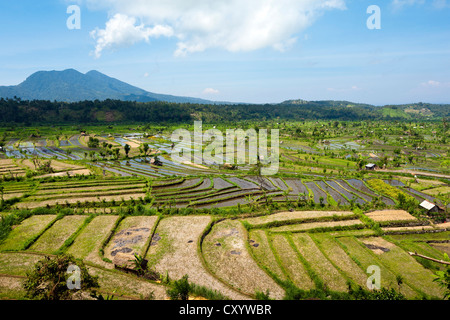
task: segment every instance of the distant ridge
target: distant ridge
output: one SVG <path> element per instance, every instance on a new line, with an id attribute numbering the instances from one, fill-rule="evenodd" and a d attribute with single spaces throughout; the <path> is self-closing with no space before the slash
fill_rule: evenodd
<path id="1" fill-rule="evenodd" d="M 74 69 L 68 69 L 61 71 L 39 71 L 31 75 L 23 82 L 15 86 L 0 86 L 0 98 L 13 98 L 15 96 L 24 100 L 47 100 L 54 101 L 75 102 L 89 100 L 93 101 L 98 100 L 102 101 L 108 99 L 143 102 L 160 101 L 182 103 L 215 104 L 220 103 L 198 98 L 174 96 L 149 92 L 116 79 L 95 70 L 90 71 L 84 74 Z"/>
<path id="2" fill-rule="evenodd" d="M 212 119 L 228 118 L 227 112 L 231 114 L 230 119 L 237 119 L 244 116 L 253 119 L 271 118 L 278 113 L 288 119 L 299 117 L 323 119 L 386 119 L 409 120 L 419 119 L 424 120 L 440 120 L 447 125 L 450 114 L 450 104 L 444 104 L 416 103 L 397 105 L 374 106 L 369 104 L 329 100 L 309 101 L 300 99 L 290 100 L 278 103 L 255 104 L 204 100 L 199 98 L 178 96 L 154 93 L 136 87 L 95 70 L 90 71 L 84 74 L 74 69 L 68 69 L 61 71 L 39 71 L 29 76 L 25 81 L 15 86 L 0 86 L 0 98 L 19 98 L 23 101 L 32 100 L 66 102 L 97 101 L 101 102 L 108 99 L 128 102 L 149 103 L 165 102 L 198 105 L 221 105 L 211 108 L 202 106 L 189 108 L 185 105 L 180 107 L 183 111 L 190 110 L 190 115 L 200 115 Z M 5 119 L 14 118 L 14 113 L 6 117 Z M 107 109 L 105 104 L 98 105 Z M 0 109 L 0 123 L 2 118 Z"/>

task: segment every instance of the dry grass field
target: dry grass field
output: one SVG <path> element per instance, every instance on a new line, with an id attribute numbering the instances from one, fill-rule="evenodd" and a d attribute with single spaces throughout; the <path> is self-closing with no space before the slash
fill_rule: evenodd
<path id="1" fill-rule="evenodd" d="M 273 222 L 278 222 L 298 220 L 304 221 L 318 219 L 325 217 L 334 217 L 332 216 L 340 217 L 351 216 L 355 214 L 350 211 L 296 211 L 292 212 L 288 211 L 286 212 L 281 212 L 269 215 L 252 218 L 251 217 L 244 220 L 254 227 L 258 227 Z"/>
<path id="2" fill-rule="evenodd" d="M 36 215 L 27 219 L 22 223 L 16 227 L 12 230 L 9 236 L 5 241 L 0 244 L 0 251 L 7 251 L 22 250 L 27 241 L 28 240 L 37 235 L 57 217 L 53 215 Z"/>
<path id="3" fill-rule="evenodd" d="M 324 285 L 331 290 L 343 292 L 347 287 L 346 280 L 343 276 L 323 254 L 308 234 L 298 234 L 292 235 L 292 239 L 298 251 L 311 266 L 314 271 L 323 282 Z"/>
<path id="4" fill-rule="evenodd" d="M 262 227 L 268 222 L 262 220 L 261 228 L 246 230 L 242 221 L 256 221 L 261 224 L 260 218 L 226 219 L 212 225 L 213 217 L 209 215 L 167 216 L 159 220 L 159 216 L 126 216 L 121 221 L 117 215 L 95 215 L 89 221 L 89 215 L 67 215 L 56 221 L 56 215 L 33 215 L 14 227 L 0 247 L 0 297 L 20 297 L 24 293 L 19 281 L 37 260 L 45 254 L 52 254 L 65 247 L 64 252 L 84 260 L 93 274 L 99 275 L 103 292 L 114 293 L 118 299 L 137 299 L 152 295 L 157 299 L 167 299 L 165 285 L 140 279 L 133 275 L 113 270 L 114 265 L 103 258 L 114 260 L 113 252 L 144 254 L 148 248 L 146 256 L 150 267 L 163 276 L 175 280 L 187 275 L 190 282 L 210 289 L 232 299 L 250 299 L 258 292 L 268 292 L 273 299 L 283 299 L 286 290 L 276 280 L 290 281 L 298 288 L 307 291 L 312 289 L 343 293 L 347 291 L 348 283 L 365 288 L 367 277 L 367 268 L 372 265 L 380 266 L 382 286 L 399 290 L 407 297 L 416 299 L 424 296 L 430 298 L 442 297 L 443 291 L 433 282 L 434 272 L 406 252 L 412 250 L 441 260 L 448 247 L 441 241 L 447 237 L 445 232 L 427 234 L 423 233 L 392 234 L 387 237 L 374 236 L 372 229 L 331 230 L 318 228 L 343 226 L 363 223 L 359 219 L 303 223 L 297 223 L 298 219 L 317 215 L 326 217 L 334 213 L 320 211 L 313 212 L 281 212 L 271 217 L 283 221 L 292 213 L 294 223 L 275 228 Z M 389 212 L 391 221 L 398 221 L 405 214 Z M 401 285 L 397 284 L 398 275 L 404 279 Z M 310 227 L 297 229 L 305 224 Z M 72 237 L 74 242 L 66 243 Z"/>
<path id="5" fill-rule="evenodd" d="M 280 266 L 277 261 L 274 253 L 271 248 L 270 239 L 265 230 L 251 230 L 249 234 L 249 240 L 250 250 L 258 264 L 260 265 L 274 274 L 280 279 L 285 280 L 288 278 Z"/>
<path id="6" fill-rule="evenodd" d="M 201 254 L 198 250 L 198 243 L 203 232 L 211 221 L 211 216 L 193 216 L 185 217 L 180 216 L 164 218 L 160 221 L 156 230 L 149 250 L 146 257 L 149 261 L 150 265 L 155 267 L 156 271 L 163 275 L 168 274 L 171 279 L 179 279 L 187 274 L 191 282 L 220 292 L 227 297 L 234 299 L 248 299 L 247 296 L 233 290 L 216 278 L 207 270 L 202 261 Z"/>
<path id="7" fill-rule="evenodd" d="M 77 237 L 74 242 L 67 251 L 67 253 L 71 254 L 78 258 L 102 265 L 104 264 L 100 256 L 99 250 L 101 247 L 102 241 L 107 238 L 112 230 L 115 223 L 119 216 L 115 216 L 101 215 L 94 218 L 82 231 Z"/>
<path id="8" fill-rule="evenodd" d="M 114 257 L 119 252 L 128 254 L 132 259 L 135 254 L 142 256 L 145 255 L 146 247 L 149 242 L 153 229 L 158 219 L 158 216 L 138 216 L 134 217 L 127 217 L 121 221 L 113 236 L 104 250 L 104 256 L 112 261 Z"/>
<path id="9" fill-rule="evenodd" d="M 52 253 L 59 249 L 64 243 L 66 239 L 70 237 L 81 225 L 85 220 L 87 216 L 77 215 L 71 215 L 65 217 L 60 220 L 56 221 L 54 225 L 42 235 L 39 238 L 28 250 L 35 252 Z"/>
<path id="10" fill-rule="evenodd" d="M 366 214 L 368 217 L 377 222 L 384 221 L 414 221 L 418 219 L 416 218 L 407 212 L 403 210 L 383 210 L 381 211 L 375 211 L 367 213 Z"/>
<path id="11" fill-rule="evenodd" d="M 350 227 L 359 227 L 364 225 L 359 219 L 354 219 L 352 220 L 335 221 L 319 222 L 303 223 L 283 226 L 279 227 L 270 228 L 270 231 L 274 233 L 277 232 L 304 232 L 309 230 L 320 229 L 330 229 Z"/>
<path id="12" fill-rule="evenodd" d="M 247 238 L 246 231 L 240 222 L 235 220 L 226 220 L 215 225 L 211 231 L 206 237 L 203 243 L 202 250 L 206 262 L 212 273 L 233 287 L 249 295 L 253 295 L 256 291 L 263 292 L 269 291 L 272 298 L 279 299 L 283 298 L 283 290 L 263 270 L 259 268 L 249 253 L 247 247 Z"/>
<path id="13" fill-rule="evenodd" d="M 298 254 L 291 245 L 285 235 L 273 235 L 271 238 L 273 249 L 277 257 L 280 264 L 283 269 L 287 274 L 289 279 L 299 288 L 305 290 L 315 289 L 315 285 L 310 277 L 305 267 L 299 259 Z"/>

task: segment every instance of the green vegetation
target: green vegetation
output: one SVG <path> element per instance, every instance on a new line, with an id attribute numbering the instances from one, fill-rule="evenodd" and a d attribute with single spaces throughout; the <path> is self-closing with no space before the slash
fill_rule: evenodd
<path id="1" fill-rule="evenodd" d="M 23 285 L 27 297 L 32 299 L 47 300 L 65 300 L 72 299 L 78 294 L 83 291 L 89 291 L 99 286 L 97 277 L 90 275 L 83 262 L 67 255 L 59 255 L 52 258 L 48 256 L 36 263 L 33 270 L 27 273 L 27 278 Z M 80 271 L 72 270 L 68 272 L 70 266 L 75 266 Z M 68 286 L 69 282 L 73 287 Z"/>
<path id="2" fill-rule="evenodd" d="M 397 201 L 399 201 L 400 196 L 407 198 L 407 199 L 411 199 L 411 197 L 407 195 L 400 190 L 396 188 L 391 186 L 379 179 L 372 179 L 367 181 L 367 183 L 370 187 L 376 191 L 385 195 Z"/>
<path id="3" fill-rule="evenodd" d="M 191 287 L 188 280 L 188 276 L 186 275 L 181 278 L 181 279 L 173 281 L 172 285 L 171 283 L 172 288 L 168 289 L 167 292 L 168 295 L 171 300 L 188 300 L 189 296 L 189 294 L 191 291 Z"/>
<path id="4" fill-rule="evenodd" d="M 435 280 L 439 285 L 445 289 L 445 293 L 444 298 L 446 299 L 450 299 L 450 268 L 448 268 L 444 271 L 438 271 L 436 274 L 437 276 Z"/>
<path id="5" fill-rule="evenodd" d="M 2 99 L 0 101 L 0 123 L 7 124 L 11 122 L 20 123 L 80 123 L 111 122 L 119 120 L 123 122 L 172 122 L 181 123 L 195 120 L 194 115 L 206 122 L 227 122 L 251 120 L 260 120 L 264 118 L 268 120 L 289 119 L 300 121 L 304 119 L 337 120 L 384 120 L 409 120 L 414 119 L 422 121 L 441 119 L 449 116 L 448 105 L 419 104 L 410 106 L 387 106 L 383 108 L 366 105 L 353 106 L 349 109 L 347 105 L 329 101 L 313 101 L 300 104 L 290 102 L 274 105 L 236 104 L 222 105 L 187 103 L 171 103 L 158 101 L 141 103 L 132 101 L 109 100 L 101 101 L 86 101 L 67 103 L 38 100 L 29 101 L 17 99 Z M 415 108 L 428 109 L 429 113 L 412 112 Z M 109 117 L 101 116 L 108 113 Z"/>
<path id="6" fill-rule="evenodd" d="M 15 118 L 20 125 L 5 124 L 0 127 L 0 201 L 0 272 L 10 283 L 25 275 L 43 255 L 70 254 L 79 259 L 99 278 L 99 290 L 92 297 L 100 299 L 249 299 L 444 299 L 448 269 L 438 262 L 407 254 L 413 251 L 432 259 L 444 260 L 448 247 L 448 233 L 450 172 L 446 164 L 450 159 L 447 122 L 441 116 L 445 110 L 435 106 L 422 105 L 419 114 L 415 105 L 402 107 L 386 106 L 382 110 L 362 105 L 350 108 L 343 102 L 288 102 L 278 105 L 220 106 L 208 105 L 104 101 L 72 103 L 32 102 L 4 100 L 0 104 L 7 112 L 1 116 Z M 277 175 L 261 177 L 259 164 L 229 165 L 177 163 L 171 160 L 171 133 L 178 128 L 193 131 L 192 120 L 203 120 L 203 130 L 217 129 L 223 132 L 230 128 L 280 130 L 280 166 Z M 382 284 L 379 290 L 366 290 L 367 270 L 372 265 L 380 266 Z M 23 289 L 5 288 L 0 281 L 1 297 L 20 299 L 27 298 Z M 90 109 L 104 120 L 111 119 L 110 111 L 127 121 L 92 122 L 93 116 Z M 430 212 L 418 206 L 424 199 L 438 206 Z M 130 269 L 114 268 L 120 257 L 131 264 Z M 47 109 L 38 116 L 26 103 Z M 411 219 L 403 219 L 395 210 L 407 210 Z M 32 116 L 43 124 L 28 125 Z M 370 163 L 377 164 L 373 171 L 364 166 Z M 380 215 L 369 215 L 373 211 L 385 213 L 387 217 Z M 49 118 L 57 123 L 44 125 Z"/>

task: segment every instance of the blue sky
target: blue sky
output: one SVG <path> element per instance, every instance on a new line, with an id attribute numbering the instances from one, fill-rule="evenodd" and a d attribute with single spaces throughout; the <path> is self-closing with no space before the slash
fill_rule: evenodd
<path id="1" fill-rule="evenodd" d="M 214 100 L 259 103 L 270 103 L 293 99 L 318 100 L 344 100 L 379 105 L 421 102 L 450 103 L 450 0 L 213 0 L 42 0 L 38 0 L 0 1 L 0 85 L 17 85 L 34 72 L 41 70 L 62 70 L 73 67 L 83 73 L 94 69 L 151 92 L 198 97 Z M 81 29 L 69 30 L 65 24 L 70 15 L 66 12 L 68 5 L 78 5 L 81 11 Z M 369 30 L 365 22 L 371 16 L 366 12 L 369 5 L 377 5 L 381 10 L 381 30 Z"/>

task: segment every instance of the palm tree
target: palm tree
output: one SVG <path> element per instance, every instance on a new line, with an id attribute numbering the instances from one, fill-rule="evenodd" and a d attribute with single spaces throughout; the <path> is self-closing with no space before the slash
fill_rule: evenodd
<path id="1" fill-rule="evenodd" d="M 130 145 L 126 144 L 124 146 L 124 150 L 126 154 L 127 159 L 128 157 L 129 152 L 131 149 Z"/>
<path id="2" fill-rule="evenodd" d="M 367 164 L 367 160 L 360 158 L 357 163 L 359 170 L 363 170 L 361 169 Z"/>
<path id="3" fill-rule="evenodd" d="M 147 156 L 147 153 L 150 148 L 149 147 L 148 143 L 145 143 L 141 145 L 141 151 L 143 155 L 143 156 Z"/>

